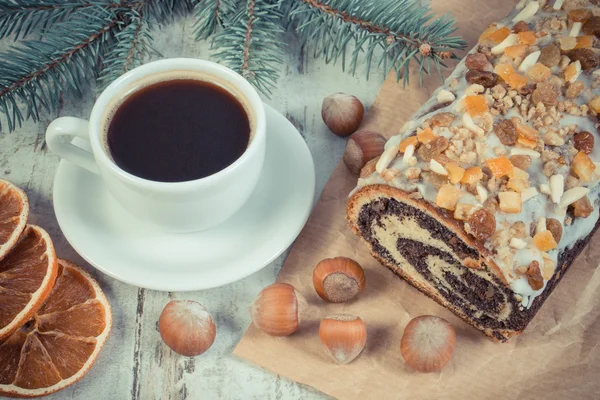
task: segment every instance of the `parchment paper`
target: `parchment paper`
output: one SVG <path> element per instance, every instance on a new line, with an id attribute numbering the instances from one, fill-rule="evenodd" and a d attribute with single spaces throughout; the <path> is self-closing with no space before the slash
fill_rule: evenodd
<path id="1" fill-rule="evenodd" d="M 543 306 L 524 334 L 504 344 L 492 342 L 448 311 L 414 289 L 372 258 L 363 244 L 352 233 L 345 222 L 345 210 L 348 193 L 354 188 L 356 180 L 340 162 L 326 186 L 312 215 L 295 244 L 277 280 L 293 284 L 307 299 L 311 305 L 306 319 L 298 332 L 287 338 L 270 337 L 251 326 L 233 353 L 279 374 L 341 399 L 596 399 L 600 398 L 600 269 L 596 268 L 600 259 L 600 235 L 596 235 Z M 403 362 L 399 350 L 403 329 L 410 319 L 423 314 L 437 315 L 447 319 L 456 327 L 458 339 L 453 359 L 441 373 L 425 374 L 412 371 Z M 427 78 L 424 89 L 414 85 L 404 89 L 391 78 L 386 81 L 362 126 L 389 135 L 394 134 L 440 83 L 438 76 Z M 312 284 L 312 268 L 321 259 L 339 255 L 350 257 L 362 264 L 367 273 L 367 288 L 357 299 L 349 304 L 326 304 L 315 294 Z M 338 366 L 328 359 L 323 350 L 318 335 L 319 319 L 329 314 L 342 312 L 358 315 L 365 321 L 368 331 L 367 346 L 359 358 L 345 366 Z M 460 32 L 473 47 L 478 36 L 490 23 L 505 18 L 516 1 L 440 0 L 433 6 L 438 12 L 452 11 L 461 27 Z"/>

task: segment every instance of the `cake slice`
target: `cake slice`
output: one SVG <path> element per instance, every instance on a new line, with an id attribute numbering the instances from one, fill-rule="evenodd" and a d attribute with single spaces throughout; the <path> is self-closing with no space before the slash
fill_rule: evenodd
<path id="1" fill-rule="evenodd" d="M 596 170 L 600 155 L 597 130 L 600 107 L 600 80 L 597 36 L 600 31 L 600 8 L 586 1 L 546 2 L 528 1 L 501 23 L 491 25 L 481 36 L 478 44 L 398 135 L 389 140 L 381 157 L 366 165 L 348 203 L 347 217 L 354 232 L 361 237 L 378 260 L 408 282 L 490 337 L 503 342 L 523 331 L 598 227 L 598 201 L 600 170 Z"/>

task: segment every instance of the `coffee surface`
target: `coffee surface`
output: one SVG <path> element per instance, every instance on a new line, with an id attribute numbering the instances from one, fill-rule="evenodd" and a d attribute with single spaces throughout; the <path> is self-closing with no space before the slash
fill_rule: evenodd
<path id="1" fill-rule="evenodd" d="M 109 151 L 115 163 L 124 170 L 138 177 L 154 181 L 167 182 L 180 182 L 194 180 L 209 176 L 229 166 L 242 155 L 248 146 L 251 134 L 251 125 L 247 112 L 238 99 L 225 89 L 212 83 L 194 79 L 175 79 L 162 81 L 142 88 L 129 96 L 120 104 L 109 122 L 106 140 Z"/>

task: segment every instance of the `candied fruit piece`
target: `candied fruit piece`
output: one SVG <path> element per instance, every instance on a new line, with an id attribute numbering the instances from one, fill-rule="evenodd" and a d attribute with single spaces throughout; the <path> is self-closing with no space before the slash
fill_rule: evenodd
<path id="1" fill-rule="evenodd" d="M 507 81 L 508 80 L 510 75 L 515 72 L 513 67 L 511 65 L 507 64 L 502 64 L 502 63 L 495 66 L 494 71 L 497 74 L 505 81 Z"/>
<path id="2" fill-rule="evenodd" d="M 509 178 L 514 179 L 518 179 L 526 181 L 529 177 L 529 174 L 525 171 L 513 165 L 513 169 L 508 173 Z"/>
<path id="3" fill-rule="evenodd" d="M 590 101 L 588 105 L 590 108 L 591 109 L 598 114 L 600 114 L 600 96 L 596 96 Z"/>
<path id="4" fill-rule="evenodd" d="M 589 35 L 583 35 L 585 36 L 580 36 L 576 38 L 576 43 L 574 48 L 576 49 L 587 48 L 591 48 L 593 44 L 593 37 Z"/>
<path id="5" fill-rule="evenodd" d="M 564 75 L 565 79 L 567 82 L 572 83 L 576 81 L 579 76 L 581 72 L 581 64 L 579 60 L 572 62 L 565 70 Z"/>
<path id="6" fill-rule="evenodd" d="M 538 62 L 527 72 L 527 76 L 533 80 L 537 82 L 540 82 L 545 81 L 549 78 L 551 74 L 551 70 L 543 64 L 539 62 Z"/>
<path id="7" fill-rule="evenodd" d="M 518 136 L 516 130 L 515 126 L 511 120 L 503 120 L 494 126 L 494 131 L 502 144 L 512 146 L 516 144 Z"/>
<path id="8" fill-rule="evenodd" d="M 501 157 L 489 159 L 487 161 L 487 165 L 495 177 L 501 177 L 507 175 L 511 173 L 514 167 L 508 158 L 502 155 Z"/>
<path id="9" fill-rule="evenodd" d="M 474 117 L 478 115 L 481 115 L 489 111 L 489 109 L 485 97 L 482 95 L 473 95 L 471 96 L 466 96 L 464 100 L 464 104 L 466 109 L 470 116 Z"/>
<path id="10" fill-rule="evenodd" d="M 470 70 L 465 74 L 465 78 L 469 84 L 478 84 L 486 88 L 490 88 L 495 86 L 498 79 L 498 75 L 492 72 L 474 70 Z"/>
<path id="11" fill-rule="evenodd" d="M 527 45 L 535 44 L 536 40 L 535 33 L 532 31 L 525 31 L 523 32 L 519 32 L 518 34 L 519 38 L 519 42 L 522 44 Z"/>
<path id="12" fill-rule="evenodd" d="M 593 35 L 597 37 L 600 37 L 600 17 L 598 16 L 591 16 L 584 24 L 582 28 L 583 33 L 587 35 Z"/>
<path id="13" fill-rule="evenodd" d="M 451 183 L 455 184 L 460 182 L 464 175 L 465 171 L 465 169 L 461 167 L 455 162 L 451 161 L 453 162 L 450 162 L 445 165 L 446 169 L 448 172 L 448 176 Z"/>
<path id="14" fill-rule="evenodd" d="M 502 28 L 498 29 L 489 35 L 488 40 L 494 43 L 501 43 L 507 37 L 511 34 L 511 30 L 507 27 L 500 27 Z"/>
<path id="15" fill-rule="evenodd" d="M 594 211 L 593 207 L 590 201 L 587 196 L 585 196 L 571 204 L 570 207 L 572 207 L 574 217 L 587 218 Z"/>
<path id="16" fill-rule="evenodd" d="M 520 213 L 522 209 L 522 201 L 521 194 L 516 192 L 508 191 L 498 193 L 499 202 L 499 206 L 500 210 L 506 213 Z"/>
<path id="17" fill-rule="evenodd" d="M 536 147 L 537 143 L 537 141 L 528 139 L 524 137 L 519 136 L 517 143 L 523 147 L 534 149 Z"/>
<path id="18" fill-rule="evenodd" d="M 536 141 L 538 139 L 539 135 L 538 131 L 532 127 L 526 124 L 520 122 L 515 123 L 516 127 L 517 134 L 519 138 L 524 138 L 532 141 Z"/>
<path id="19" fill-rule="evenodd" d="M 469 219 L 470 232 L 476 239 L 480 241 L 484 241 L 491 237 L 495 233 L 496 227 L 496 221 L 494 215 L 489 211 L 485 209 L 479 209 L 473 213 Z"/>
<path id="20" fill-rule="evenodd" d="M 505 49 L 505 54 L 513 59 L 517 58 L 518 57 L 522 57 L 525 53 L 527 49 L 528 46 L 524 44 L 517 44 L 519 45 L 510 46 Z"/>
<path id="21" fill-rule="evenodd" d="M 540 102 L 544 103 L 544 105 L 549 107 L 557 105 L 558 94 L 557 93 L 552 85 L 547 83 L 538 83 L 535 90 L 533 91 L 531 99 L 536 106 Z"/>
<path id="22" fill-rule="evenodd" d="M 514 73 L 511 73 L 506 81 L 506 83 L 514 89 L 519 90 L 527 84 L 528 78 L 516 72 L 512 72 Z"/>
<path id="23" fill-rule="evenodd" d="M 574 147 L 579 151 L 583 152 L 587 154 L 591 154 L 594 144 L 595 140 L 593 134 L 587 131 L 582 131 L 577 133 L 573 136 L 574 142 Z"/>
<path id="24" fill-rule="evenodd" d="M 436 136 L 430 128 L 427 128 L 417 134 L 418 141 L 424 144 L 426 144 L 432 141 Z"/>
<path id="25" fill-rule="evenodd" d="M 585 23 L 587 20 L 593 16 L 591 10 L 587 9 L 573 9 L 568 12 L 568 19 L 573 22 L 580 22 Z"/>
<path id="26" fill-rule="evenodd" d="M 439 190 L 436 199 L 436 204 L 440 207 L 444 208 L 448 210 L 454 210 L 459 199 L 462 193 L 461 190 L 449 184 L 443 184 Z"/>
<path id="27" fill-rule="evenodd" d="M 541 251 L 546 252 L 553 249 L 557 247 L 557 244 L 555 240 L 551 231 L 547 230 L 540 232 L 536 233 L 534 237 L 533 236 L 533 241 L 536 247 Z"/>
<path id="28" fill-rule="evenodd" d="M 573 159 L 572 162 L 571 167 L 576 176 L 580 178 L 583 182 L 590 182 L 593 178 L 593 174 L 596 167 L 588 155 L 582 151 L 579 151 Z"/>
<path id="29" fill-rule="evenodd" d="M 566 36 L 568 37 L 563 37 L 559 39 L 560 49 L 560 50 L 564 51 L 568 51 L 574 49 L 577 43 L 577 41 L 576 37 Z"/>
<path id="30" fill-rule="evenodd" d="M 507 184 L 507 188 L 511 190 L 513 190 L 520 193 L 526 190 L 529 186 L 528 182 L 524 180 L 520 179 L 516 179 L 510 178 Z"/>
<path id="31" fill-rule="evenodd" d="M 475 53 L 467 55 L 465 62 L 466 67 L 470 70 L 480 70 L 480 71 L 485 69 L 491 65 L 488 59 L 484 54 L 480 53 Z"/>
<path id="32" fill-rule="evenodd" d="M 495 24 L 491 24 L 480 36 L 478 39 L 478 42 L 481 43 L 489 39 L 490 35 L 498 30 L 498 26 Z"/>
<path id="33" fill-rule="evenodd" d="M 553 45 L 549 45 L 542 48 L 539 56 L 538 61 L 548 67 L 551 68 L 559 64 L 561 58 L 561 54 L 560 50 L 557 46 Z"/>
<path id="34" fill-rule="evenodd" d="M 470 167 L 465 170 L 462 178 L 460 182 L 469 185 L 474 184 L 481 180 L 483 177 L 483 172 L 481 168 L 479 167 Z"/>
<path id="35" fill-rule="evenodd" d="M 570 52 L 568 57 L 573 61 L 580 61 L 582 70 L 590 70 L 598 67 L 599 63 L 598 57 L 592 49 L 576 49 Z"/>
<path id="36" fill-rule="evenodd" d="M 400 142 L 399 147 L 399 152 L 404 153 L 409 145 L 414 145 L 412 146 L 416 147 L 418 143 L 418 138 L 415 136 L 411 136 L 407 138 Z"/>

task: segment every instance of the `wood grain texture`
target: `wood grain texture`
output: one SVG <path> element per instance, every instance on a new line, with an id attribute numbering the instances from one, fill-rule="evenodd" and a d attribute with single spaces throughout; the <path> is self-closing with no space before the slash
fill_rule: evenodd
<path id="1" fill-rule="evenodd" d="M 138 289 L 101 274 L 82 260 L 69 245 L 60 232 L 52 207 L 52 185 L 59 159 L 48 151 L 44 139 L 46 126 L 55 118 L 61 116 L 89 117 L 94 98 L 93 92 L 88 92 L 80 99 L 67 96 L 52 115 L 45 115 L 39 123 L 26 122 L 17 132 L 0 132 L 0 178 L 10 180 L 26 190 L 31 203 L 31 221 L 46 228 L 54 241 L 58 254 L 83 266 L 99 281 L 113 307 L 113 331 L 94 368 L 81 382 L 48 398 L 54 399 L 79 398 L 88 400 L 121 399 L 149 400 L 154 399 L 321 399 L 323 395 L 312 389 L 273 374 L 233 356 L 232 351 L 250 322 L 248 306 L 259 291 L 274 281 L 288 252 L 259 272 L 239 282 L 217 289 L 181 294 Z M 322 60 L 313 60 L 294 37 L 290 34 L 280 82 L 272 97 L 264 100 L 287 117 L 299 130 L 313 154 L 317 173 L 317 189 L 320 193 L 345 149 L 345 140 L 330 134 L 320 118 L 321 100 L 327 95 L 340 90 L 360 97 L 367 107 L 371 105 L 383 81 L 383 76 L 372 71 L 370 81 L 365 80 L 361 70 L 354 76 L 342 73 L 339 66 L 326 65 Z M 196 359 L 180 357 L 163 344 L 157 329 L 157 321 L 164 305 L 171 299 L 192 299 L 200 302 L 212 312 L 217 325 L 217 337 L 212 349 Z M 211 59 L 208 44 L 193 41 L 193 18 L 184 18 L 155 32 L 156 47 L 164 57 L 192 57 Z M 0 50 L 5 50 L 12 42 L 0 42 Z"/>

